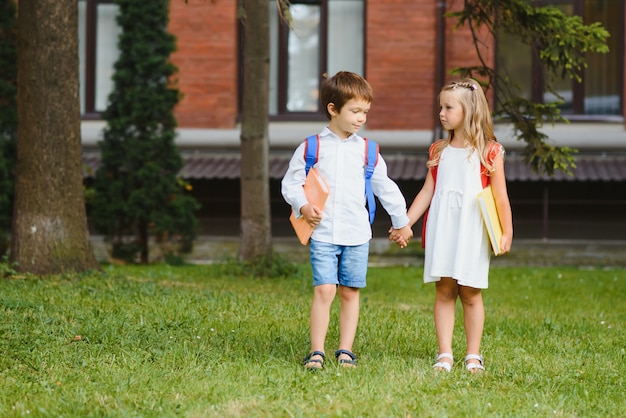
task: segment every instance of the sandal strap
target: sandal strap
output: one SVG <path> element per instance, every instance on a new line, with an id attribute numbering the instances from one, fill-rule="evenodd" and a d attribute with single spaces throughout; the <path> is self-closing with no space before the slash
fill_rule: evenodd
<path id="1" fill-rule="evenodd" d="M 440 368 L 445 370 L 448 372 L 450 372 L 452 368 L 452 363 L 454 362 L 453 355 L 450 353 L 440 353 L 436 358 L 436 362 L 433 366 L 433 368 Z M 439 361 L 443 359 L 447 359 L 451 360 L 451 362 L 447 362 Z"/>
<path id="2" fill-rule="evenodd" d="M 470 354 L 465 357 L 466 367 L 467 370 L 479 369 L 480 370 L 485 370 L 484 365 L 483 366 L 484 361 L 483 357 L 480 355 L 474 354 Z M 467 363 L 468 360 L 477 360 L 480 362 L 478 363 Z"/>
<path id="3" fill-rule="evenodd" d="M 448 359 L 449 359 L 453 362 L 454 361 L 453 357 L 454 356 L 450 353 L 445 352 L 440 354 L 436 357 L 436 361 L 438 361 L 445 358 Z"/>
<path id="4" fill-rule="evenodd" d="M 355 366 L 357 365 L 356 356 L 355 354 L 348 350 L 342 349 L 340 349 L 335 352 L 335 356 L 338 361 L 340 365 L 346 364 L 350 364 Z M 344 354 L 350 357 L 350 360 L 346 359 L 339 359 L 340 354 L 341 355 Z"/>
<path id="5" fill-rule="evenodd" d="M 309 363 L 318 363 L 322 365 L 323 367 L 326 358 L 324 353 L 320 351 L 315 351 L 311 352 L 304 358 L 303 363 L 305 365 Z M 317 356 L 315 355 L 322 357 L 322 359 L 313 359 L 312 357 Z"/>
<path id="6" fill-rule="evenodd" d="M 448 372 L 450 372 L 452 368 L 452 364 L 447 362 L 438 362 L 433 365 L 433 368 L 440 368 L 445 370 Z"/>
<path id="7" fill-rule="evenodd" d="M 342 354 L 348 355 L 351 359 L 352 360 L 356 360 L 356 355 L 351 352 L 351 351 L 343 349 L 340 349 L 335 352 L 335 357 L 337 358 Z"/>
<path id="8" fill-rule="evenodd" d="M 482 356 L 481 355 L 473 354 L 468 354 L 465 358 L 466 363 L 469 360 L 477 360 L 482 364 L 484 360 Z"/>

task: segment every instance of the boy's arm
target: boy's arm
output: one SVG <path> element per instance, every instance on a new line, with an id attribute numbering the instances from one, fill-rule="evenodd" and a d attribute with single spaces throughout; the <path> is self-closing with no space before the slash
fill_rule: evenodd
<path id="1" fill-rule="evenodd" d="M 387 164 L 379 153 L 378 161 L 371 179 L 372 190 L 375 195 L 391 218 L 393 229 L 400 229 L 408 225 L 409 221 L 406 210 L 406 201 L 397 184 L 387 176 Z"/>
<path id="2" fill-rule="evenodd" d="M 281 182 L 281 192 L 284 199 L 292 208 L 294 214 L 297 218 L 301 216 L 301 208 L 308 203 L 304 191 L 303 186 L 306 180 L 304 154 L 304 143 L 302 143 L 295 151 L 291 159 L 287 170 Z"/>

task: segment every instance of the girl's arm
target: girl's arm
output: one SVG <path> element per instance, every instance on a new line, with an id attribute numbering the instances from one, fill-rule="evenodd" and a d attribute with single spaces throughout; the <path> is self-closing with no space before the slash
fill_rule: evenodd
<path id="1" fill-rule="evenodd" d="M 504 160 L 502 154 L 498 154 L 494 160 L 494 166 L 495 170 L 491 175 L 491 185 L 500 222 L 503 229 L 503 234 L 500 245 L 503 254 L 510 251 L 513 237 L 512 212 L 508 195 L 504 170 Z"/>
<path id="2" fill-rule="evenodd" d="M 426 179 L 422 188 L 415 198 L 407 212 L 409 220 L 407 227 L 410 234 L 404 234 L 402 230 L 389 229 L 389 240 L 394 241 L 402 248 L 406 247 L 413 235 L 411 228 L 427 210 L 430 205 L 434 191 L 434 180 L 429 168 Z"/>
<path id="3" fill-rule="evenodd" d="M 409 226 L 413 226 L 424 214 L 430 205 L 434 192 L 435 183 L 429 168 L 424 184 L 412 203 L 407 212 L 407 216 L 409 217 Z"/>

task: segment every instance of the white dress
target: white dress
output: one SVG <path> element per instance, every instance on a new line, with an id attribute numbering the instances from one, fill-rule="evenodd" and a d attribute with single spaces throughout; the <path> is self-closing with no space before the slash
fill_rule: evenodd
<path id="1" fill-rule="evenodd" d="M 439 163 L 435 188 L 427 219 L 424 276 L 424 283 L 439 281 L 441 277 L 453 277 L 460 285 L 484 289 L 488 288 L 488 279 L 490 256 L 490 246 L 477 201 L 477 195 L 482 189 L 480 170 L 480 160 L 476 151 L 470 154 L 470 149 L 447 146 L 443 151 Z"/>

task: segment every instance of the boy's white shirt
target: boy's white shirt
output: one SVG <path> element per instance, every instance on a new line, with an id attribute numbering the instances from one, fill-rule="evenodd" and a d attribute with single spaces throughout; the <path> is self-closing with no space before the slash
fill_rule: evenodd
<path id="1" fill-rule="evenodd" d="M 319 149 L 318 160 L 315 167 L 329 186 L 330 194 L 323 211 L 323 218 L 313 232 L 312 239 L 337 245 L 360 245 L 369 241 L 372 235 L 365 195 L 365 140 L 354 133 L 344 140 L 340 139 L 326 126 L 319 135 Z M 390 217 L 393 227 L 398 229 L 408 225 L 409 220 L 406 214 L 406 202 L 396 183 L 388 177 L 386 163 L 379 153 L 378 161 L 371 179 L 372 190 Z M 303 188 L 305 178 L 304 141 L 295 151 L 290 161 L 288 169 L 281 183 L 283 197 L 291 206 L 295 216 L 301 217 L 300 208 L 307 203 Z"/>

